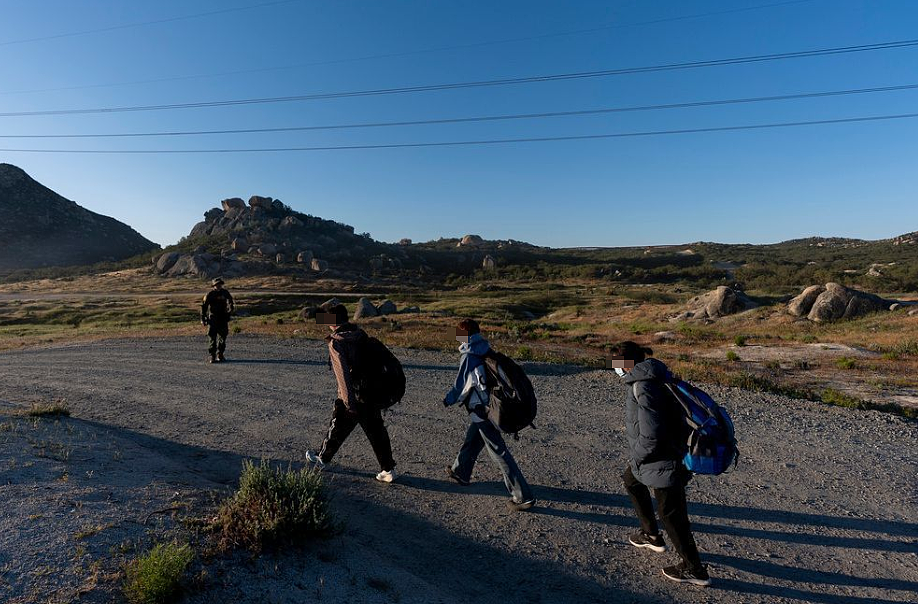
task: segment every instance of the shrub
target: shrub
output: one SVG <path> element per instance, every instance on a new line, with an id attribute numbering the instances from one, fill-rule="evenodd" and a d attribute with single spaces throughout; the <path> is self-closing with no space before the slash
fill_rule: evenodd
<path id="1" fill-rule="evenodd" d="M 727 351 L 726 356 L 727 361 L 736 362 L 740 360 L 740 358 L 737 353 L 731 350 L 732 351 Z"/>
<path id="2" fill-rule="evenodd" d="M 779 360 L 773 359 L 774 360 L 769 360 L 765 362 L 764 366 L 768 369 L 777 370 L 781 370 L 781 364 Z"/>
<path id="3" fill-rule="evenodd" d="M 70 410 L 63 401 L 57 401 L 52 403 L 35 403 L 31 405 L 29 409 L 24 412 L 27 416 L 34 417 L 53 417 L 70 416 Z"/>
<path id="4" fill-rule="evenodd" d="M 273 468 L 263 459 L 259 465 L 245 461 L 238 491 L 221 506 L 216 521 L 219 548 L 224 549 L 239 546 L 258 552 L 268 547 L 302 542 L 305 538 L 329 535 L 333 528 L 333 521 L 321 476 L 315 470 L 303 469 L 296 471 Z"/>
<path id="5" fill-rule="evenodd" d="M 857 362 L 855 359 L 848 357 L 841 357 L 835 361 L 836 366 L 841 369 L 851 370 L 857 367 Z"/>
<path id="6" fill-rule="evenodd" d="M 745 346 L 747 341 L 747 337 L 743 335 L 738 335 L 736 336 L 735 336 L 733 341 L 736 346 L 741 347 Z"/>
<path id="7" fill-rule="evenodd" d="M 242 329 L 240 325 L 233 325 L 231 329 L 231 333 L 234 334 L 238 334 L 242 332 Z"/>
<path id="8" fill-rule="evenodd" d="M 194 553 L 189 545 L 170 544 L 156 544 L 150 551 L 128 564 L 125 569 L 125 579 L 123 590 L 127 600 L 133 604 L 162 604 L 173 600 L 179 593 L 181 588 L 180 583 L 183 576 L 194 557 Z"/>
<path id="9" fill-rule="evenodd" d="M 806 343 L 808 344 L 817 342 L 817 339 L 815 335 L 811 334 L 807 334 L 801 337 L 801 341 L 802 343 Z"/>

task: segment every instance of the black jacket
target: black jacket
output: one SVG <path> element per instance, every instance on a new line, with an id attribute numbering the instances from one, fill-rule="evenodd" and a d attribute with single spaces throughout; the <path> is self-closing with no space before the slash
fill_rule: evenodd
<path id="1" fill-rule="evenodd" d="M 232 296 L 226 289 L 219 290 L 213 289 L 204 296 L 201 309 L 201 317 L 202 321 L 209 318 L 210 322 L 221 323 L 229 322 L 230 316 L 234 310 L 234 302 Z"/>
<path id="2" fill-rule="evenodd" d="M 687 429 L 682 408 L 664 386 L 664 381 L 671 379 L 671 374 L 663 363 L 656 359 L 650 358 L 637 364 L 622 380 L 629 386 L 626 401 L 626 433 L 628 441 L 631 467 L 635 477 L 642 483 L 651 488 L 661 488 L 675 486 L 685 481 L 686 474 L 682 462 L 686 449 Z"/>

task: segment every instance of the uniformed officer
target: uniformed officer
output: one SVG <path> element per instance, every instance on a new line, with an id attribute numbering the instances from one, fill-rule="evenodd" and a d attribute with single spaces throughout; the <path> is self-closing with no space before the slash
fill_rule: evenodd
<path id="1" fill-rule="evenodd" d="M 201 325 L 209 326 L 208 335 L 210 344 L 209 349 L 209 363 L 222 362 L 226 360 L 224 354 L 226 346 L 226 339 L 228 335 L 230 318 L 234 311 L 234 302 L 232 296 L 224 287 L 224 279 L 217 277 L 212 282 L 212 290 L 204 296 L 201 311 Z"/>

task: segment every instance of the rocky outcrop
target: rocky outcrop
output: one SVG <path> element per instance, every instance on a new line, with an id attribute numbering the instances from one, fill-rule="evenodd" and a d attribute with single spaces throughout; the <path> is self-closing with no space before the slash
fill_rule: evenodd
<path id="1" fill-rule="evenodd" d="M 329 264 L 327 261 L 315 258 L 313 258 L 311 262 L 311 270 L 318 272 L 323 272 L 329 270 Z"/>
<path id="2" fill-rule="evenodd" d="M 143 237 L 128 226 L 112 218 L 92 212 L 65 198 L 37 182 L 19 168 L 10 164 L 0 163 L 0 271 L 56 266 L 67 266 L 91 264 L 106 261 L 117 261 L 160 249 L 157 245 Z"/>
<path id="3" fill-rule="evenodd" d="M 691 299 L 687 304 L 685 312 L 679 315 L 678 319 L 715 319 L 752 309 L 759 306 L 740 290 L 725 286 L 721 286 L 716 289 Z"/>
<path id="4" fill-rule="evenodd" d="M 462 238 L 457 245 L 457 247 L 476 247 L 480 246 L 484 244 L 484 239 L 478 235 L 470 234 L 462 237 Z"/>
<path id="5" fill-rule="evenodd" d="M 249 206 L 254 209 L 259 208 L 266 210 L 271 210 L 273 207 L 273 199 L 269 197 L 263 197 L 255 195 L 249 198 Z"/>
<path id="6" fill-rule="evenodd" d="M 496 260 L 490 255 L 486 255 L 482 261 L 482 268 L 488 270 L 492 270 L 496 268 Z"/>
<path id="7" fill-rule="evenodd" d="M 310 265 L 314 257 L 312 251 L 302 251 L 297 254 L 296 259 L 298 263 Z"/>
<path id="8" fill-rule="evenodd" d="M 816 285 L 808 287 L 799 295 L 790 301 L 787 308 L 789 313 L 798 317 L 804 317 L 814 322 L 823 322 L 854 318 L 875 312 L 888 310 L 894 302 L 875 295 L 843 286 L 837 283 L 828 283 L 824 285 Z"/>
<path id="9" fill-rule="evenodd" d="M 246 209 L 246 205 L 244 201 L 240 198 L 229 198 L 231 199 L 226 199 L 221 202 L 222 207 L 224 212 L 228 213 L 232 212 Z"/>

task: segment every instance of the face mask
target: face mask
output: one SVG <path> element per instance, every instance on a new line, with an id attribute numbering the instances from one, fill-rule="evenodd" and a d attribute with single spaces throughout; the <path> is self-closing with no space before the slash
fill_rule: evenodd
<path id="1" fill-rule="evenodd" d="M 615 373 L 620 377 L 624 377 L 626 374 L 625 370 L 622 368 L 614 368 Z"/>

